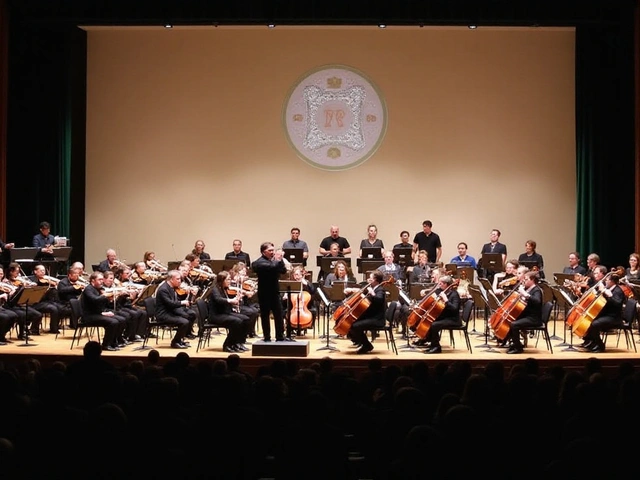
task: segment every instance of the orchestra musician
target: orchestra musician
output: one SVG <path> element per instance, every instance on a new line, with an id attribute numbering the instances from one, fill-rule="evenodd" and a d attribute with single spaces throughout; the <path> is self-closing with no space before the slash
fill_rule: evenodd
<path id="1" fill-rule="evenodd" d="M 381 252 L 381 256 L 384 250 L 384 244 L 382 240 L 377 238 L 377 226 L 371 223 L 368 227 L 367 232 L 368 236 L 360 242 L 359 258 L 362 258 L 362 248 L 380 248 Z"/>
<path id="2" fill-rule="evenodd" d="M 323 255 L 324 257 L 343 258 L 345 257 L 340 251 L 340 247 L 338 243 L 334 241 L 328 248 L 328 253 Z M 324 280 L 327 273 L 320 269 L 318 276 L 318 281 L 322 283 Z"/>
<path id="3" fill-rule="evenodd" d="M 29 329 L 29 335 L 40 335 L 40 328 L 42 320 L 42 313 L 32 306 L 29 306 L 26 313 L 23 306 L 9 307 L 18 314 L 19 318 L 18 326 L 19 330 L 18 340 L 25 340 L 25 328 Z M 17 263 L 13 262 L 9 264 L 6 277 L 4 281 L 16 287 L 20 287 L 29 288 L 35 286 L 35 282 L 29 279 L 25 276 L 21 275 L 22 271 L 21 266 Z"/>
<path id="4" fill-rule="evenodd" d="M 370 302 L 369 307 L 355 320 L 350 329 L 349 334 L 354 344 L 359 346 L 356 354 L 366 354 L 374 349 L 373 345 L 369 340 L 365 332 L 370 329 L 384 326 L 385 320 L 385 312 L 387 307 L 386 298 L 386 291 L 380 285 L 383 281 L 383 275 L 381 271 L 376 270 L 369 273 L 368 285 L 365 291 L 366 297 Z M 354 287 L 345 288 L 345 294 L 349 295 L 357 292 L 362 289 Z"/>
<path id="5" fill-rule="evenodd" d="M 525 244 L 525 252 L 519 255 L 518 261 L 521 262 L 528 261 L 535 262 L 538 269 L 540 279 L 545 279 L 544 270 L 544 263 L 543 258 L 540 254 L 536 252 L 536 248 L 537 244 L 534 240 L 527 240 Z"/>
<path id="6" fill-rule="evenodd" d="M 84 290 L 80 298 L 82 306 L 83 314 L 82 318 L 84 323 L 89 326 L 99 326 L 105 329 L 102 345 L 103 350 L 110 351 L 117 351 L 121 347 L 126 345 L 123 343 L 118 343 L 126 324 L 125 318 L 113 312 L 108 310 L 108 305 L 112 300 L 103 294 L 103 286 L 104 278 L 103 273 L 99 271 L 94 271 L 89 278 L 89 283 Z"/>
<path id="7" fill-rule="evenodd" d="M 7 334 L 20 319 L 19 315 L 7 306 L 7 302 L 18 290 L 18 288 L 4 281 L 4 270 L 1 264 L 0 267 L 0 345 L 5 345 L 13 342 L 5 337 Z"/>
<path id="8" fill-rule="evenodd" d="M 412 284 L 419 283 L 429 283 L 431 276 L 431 269 L 428 263 L 428 253 L 424 250 L 418 251 L 416 261 L 412 268 L 410 277 L 410 281 Z"/>
<path id="9" fill-rule="evenodd" d="M 468 247 L 466 242 L 461 242 L 457 245 L 458 255 L 454 257 L 449 262 L 454 264 L 465 263 L 469 263 L 469 266 L 473 268 L 477 268 L 477 264 L 475 258 L 467 254 Z"/>
<path id="10" fill-rule="evenodd" d="M 151 251 L 146 251 L 143 256 L 143 260 L 145 263 L 148 269 L 155 271 L 166 272 L 168 269 L 157 260 L 156 257 L 155 252 Z"/>
<path id="11" fill-rule="evenodd" d="M 321 242 L 319 248 L 319 254 L 325 256 L 329 256 L 331 247 L 334 242 L 338 244 L 339 253 L 343 256 L 347 255 L 351 253 L 351 248 L 349 243 L 347 239 L 340 236 L 340 231 L 338 226 L 332 225 L 330 228 L 330 235 L 324 238 Z"/>
<path id="12" fill-rule="evenodd" d="M 324 281 L 324 285 L 328 287 L 333 285 L 334 282 L 356 282 L 356 280 L 349 268 L 344 261 L 338 260 L 335 264 L 333 272 L 327 275 Z"/>
<path id="13" fill-rule="evenodd" d="M 526 301 L 526 305 L 515 320 L 511 322 L 510 329 L 508 336 L 512 343 L 507 352 L 509 354 L 516 354 L 524 352 L 524 348 L 520 338 L 521 332 L 527 329 L 527 327 L 539 327 L 542 323 L 542 315 L 543 293 L 541 289 L 538 285 L 540 280 L 539 272 L 533 271 L 528 271 L 522 275 L 522 282 L 518 288 L 518 294 L 522 299 Z"/>
<path id="14" fill-rule="evenodd" d="M 581 347 L 591 352 L 599 353 L 605 351 L 605 345 L 601 337 L 601 332 L 610 329 L 619 327 L 623 324 L 622 315 L 623 304 L 626 299 L 625 294 L 618 284 L 620 279 L 618 273 L 610 273 L 605 280 L 604 284 L 600 282 L 607 274 L 607 268 L 601 265 L 597 265 L 593 270 L 594 285 L 598 282 L 598 292 L 604 296 L 606 300 L 605 304 L 590 324 L 583 338 L 584 342 Z"/>
<path id="15" fill-rule="evenodd" d="M 230 271 L 231 281 L 231 285 L 242 289 L 242 294 L 240 304 L 240 313 L 249 317 L 249 326 L 247 336 L 250 338 L 257 338 L 256 327 L 257 321 L 260 311 L 256 296 L 257 292 L 257 281 L 254 279 L 249 279 L 247 266 L 243 262 L 239 262 L 234 265 Z"/>
<path id="16" fill-rule="evenodd" d="M 39 259 L 44 259 L 51 260 L 54 258 L 53 253 L 53 248 L 56 244 L 54 236 L 50 232 L 50 225 L 47 221 L 40 222 L 39 228 L 40 232 L 33 237 L 32 242 L 32 246 L 39 249 L 37 257 Z"/>
<path id="17" fill-rule="evenodd" d="M 79 298 L 82 292 L 89 282 L 85 281 L 81 276 L 83 270 L 73 266 L 68 269 L 67 276 L 61 279 L 57 287 L 59 301 L 63 306 L 64 312 L 64 316 L 70 316 L 71 308 L 70 305 L 70 299 L 75 298 Z M 77 328 L 74 318 L 70 317 L 70 328 L 73 329 Z"/>
<path id="18" fill-rule="evenodd" d="M 171 342 L 171 348 L 183 349 L 188 348 L 189 344 L 183 340 L 188 333 L 191 320 L 191 311 L 186 308 L 191 304 L 187 299 L 180 300 L 177 293 L 182 284 L 182 273 L 178 270 L 172 270 L 168 272 L 167 277 L 158 287 L 155 294 L 156 302 L 156 316 L 157 320 L 166 324 L 178 327 Z"/>
<path id="19" fill-rule="evenodd" d="M 148 323 L 148 316 L 145 310 L 141 308 L 135 308 L 132 301 L 141 293 L 141 289 L 136 287 L 130 280 L 131 270 L 129 267 L 124 267 L 117 270 L 115 274 L 110 271 L 104 273 L 104 282 L 103 284 L 105 288 L 125 288 L 121 295 L 116 296 L 111 305 L 114 311 L 124 317 L 126 321 L 126 326 L 123 334 L 123 338 L 119 339 L 122 343 L 127 343 L 142 342 L 142 338 L 146 332 Z"/>
<path id="20" fill-rule="evenodd" d="M 251 262 L 249 254 L 241 250 L 243 245 L 241 239 L 234 239 L 232 245 L 233 251 L 226 253 L 224 259 L 226 260 L 230 259 L 243 262 L 247 265 L 251 265 Z"/>
<path id="21" fill-rule="evenodd" d="M 396 284 L 401 288 L 401 286 L 404 280 L 404 271 L 402 267 L 398 264 L 394 262 L 394 253 L 388 250 L 384 252 L 383 259 L 384 257 L 384 264 L 376 268 L 383 273 L 383 279 L 385 280 L 391 276 L 395 279 Z"/>
<path id="22" fill-rule="evenodd" d="M 518 269 L 520 266 L 518 260 L 513 259 L 506 262 L 505 271 L 496 273 L 494 276 L 492 285 L 494 293 L 499 297 L 503 296 L 506 292 L 510 292 L 516 285 L 518 281 L 517 275 Z"/>
<path id="23" fill-rule="evenodd" d="M 189 328 L 186 335 L 185 335 L 187 339 L 192 340 L 196 338 L 194 331 L 194 324 L 197 316 L 195 300 L 200 290 L 199 286 L 194 284 L 191 274 L 192 265 L 190 260 L 186 259 L 181 262 L 178 269 L 181 275 L 181 283 L 179 287 L 176 291 L 177 296 L 180 301 L 187 300 L 189 304 L 183 309 L 187 312 L 189 323 Z"/>
<path id="24" fill-rule="evenodd" d="M 106 249 L 106 258 L 98 264 L 97 271 L 104 272 L 110 270 L 114 271 L 118 268 L 125 265 L 121 261 L 117 259 L 117 252 L 113 249 Z"/>
<path id="25" fill-rule="evenodd" d="M 130 277 L 130 281 L 136 284 L 141 285 L 148 285 L 152 283 L 156 276 L 149 273 L 145 261 L 141 261 L 134 264 L 134 268 L 132 272 Z"/>
<path id="26" fill-rule="evenodd" d="M 292 280 L 301 282 L 301 292 L 290 292 L 292 297 L 299 293 L 307 291 L 312 299 L 316 292 L 316 286 L 314 285 L 306 279 L 306 272 L 303 267 L 299 266 L 292 269 L 291 276 Z M 291 318 L 292 310 L 294 303 L 286 292 L 283 295 L 283 299 L 286 303 L 288 313 L 287 318 Z M 312 315 L 312 322 L 317 316 L 317 310 L 312 301 L 306 306 Z M 296 327 L 289 322 L 287 326 L 287 336 L 291 336 L 291 332 Z M 302 300 L 298 298 L 297 306 L 304 307 L 304 305 L 300 306 Z"/>
<path id="27" fill-rule="evenodd" d="M 303 249 L 303 255 L 304 263 L 305 265 L 309 255 L 308 243 L 303 240 L 299 239 L 300 233 L 300 229 L 297 227 L 293 227 L 290 232 L 291 238 L 283 242 L 282 247 L 284 249 Z"/>
<path id="28" fill-rule="evenodd" d="M 206 252 L 204 251 L 205 247 L 205 244 L 203 240 L 197 240 L 194 245 L 194 247 L 191 253 L 195 255 L 199 258 L 201 262 L 206 261 L 211 259 L 210 255 Z"/>
<path id="29" fill-rule="evenodd" d="M 404 230 L 400 233 L 400 236 L 401 242 L 397 244 L 394 245 L 393 249 L 402 248 L 413 249 L 413 245 L 410 242 L 410 234 L 408 231 Z"/>
<path id="30" fill-rule="evenodd" d="M 453 278 L 449 275 L 441 275 L 438 280 L 438 284 L 434 293 L 444 302 L 444 307 L 441 312 L 433 322 L 425 338 L 430 347 L 423 353 L 432 354 L 441 353 L 440 336 L 440 331 L 447 328 L 461 326 L 460 311 L 460 297 L 456 288 L 449 288 L 453 283 Z"/>
<path id="31" fill-rule="evenodd" d="M 44 286 L 49 287 L 41 301 L 32 306 L 41 313 L 48 313 L 50 317 L 50 326 L 49 333 L 55 334 L 59 333 L 59 327 L 60 319 L 70 315 L 70 311 L 67 311 L 61 303 L 58 296 L 57 286 L 60 281 L 58 278 L 47 275 L 46 268 L 41 264 L 37 264 L 33 270 L 33 280 L 37 286 Z"/>
<path id="32" fill-rule="evenodd" d="M 4 243 L 1 238 L 0 241 L 0 266 L 4 267 L 8 262 L 9 258 L 9 252 L 7 252 L 15 246 L 15 244 L 13 243 Z"/>
<path id="33" fill-rule="evenodd" d="M 209 323 L 222 326 L 228 330 L 228 334 L 223 344 L 223 351 L 229 353 L 241 353 L 249 350 L 244 346 L 251 321 L 249 317 L 240 312 L 241 294 L 241 289 L 232 290 L 231 283 L 231 277 L 229 271 L 221 271 L 217 275 L 210 295 L 208 299 L 209 311 Z"/>
<path id="34" fill-rule="evenodd" d="M 442 252 L 442 247 L 441 240 L 438 234 L 432 231 L 432 223 L 429 219 L 422 222 L 423 230 L 415 235 L 413 241 L 413 251 L 414 259 L 419 250 L 425 250 L 431 262 L 439 263 Z"/>
<path id="35" fill-rule="evenodd" d="M 251 264 L 251 269 L 258 276 L 259 303 L 263 335 L 264 342 L 271 342 L 270 314 L 273 313 L 276 341 L 292 340 L 284 337 L 284 322 L 282 304 L 279 293 L 279 282 L 280 276 L 286 272 L 286 267 L 283 259 L 275 257 L 275 248 L 272 242 L 263 242 L 260 247 L 261 257 L 256 260 Z"/>
<path id="36" fill-rule="evenodd" d="M 490 239 L 489 243 L 484 244 L 480 252 L 482 270 L 478 272 L 482 276 L 484 276 L 491 281 L 493 281 L 493 277 L 497 272 L 488 269 L 488 265 L 482 264 L 482 256 L 485 254 L 501 254 L 503 265 L 506 264 L 507 258 L 507 246 L 499 241 L 501 234 L 500 230 L 494 228 L 490 233 Z"/>
<path id="37" fill-rule="evenodd" d="M 625 277 L 627 281 L 632 282 L 636 282 L 640 281 L 640 255 L 637 253 L 631 253 L 628 261 L 630 266 L 625 269 Z"/>
<path id="38" fill-rule="evenodd" d="M 587 269 L 580 264 L 581 258 L 578 252 L 574 251 L 569 253 L 568 258 L 569 265 L 564 267 L 562 274 L 584 275 L 587 273 Z"/>

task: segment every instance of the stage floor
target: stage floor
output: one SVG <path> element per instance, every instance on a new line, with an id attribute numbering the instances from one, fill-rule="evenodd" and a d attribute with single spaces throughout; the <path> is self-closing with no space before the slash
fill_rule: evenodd
<path id="1" fill-rule="evenodd" d="M 366 367 L 368 361 L 376 357 L 387 363 L 401 364 L 425 361 L 433 364 L 463 360 L 470 361 L 477 369 L 494 360 L 500 360 L 508 365 L 520 362 L 529 357 L 537 359 L 541 365 L 561 365 L 574 368 L 581 368 L 589 357 L 598 357 L 606 367 L 617 367 L 621 363 L 627 361 L 640 365 L 640 356 L 632 347 L 628 350 L 624 337 L 609 336 L 605 353 L 594 354 L 566 344 L 570 342 L 570 332 L 566 331 L 566 342 L 562 341 L 564 321 L 549 322 L 549 333 L 554 336 L 554 322 L 556 338 L 552 338 L 553 353 L 548 351 L 543 338 L 530 338 L 523 354 L 508 355 L 505 348 L 497 348 L 495 342 L 485 340 L 485 336 L 473 330 L 473 321 L 469 331 L 472 347 L 471 353 L 467 350 L 462 332 L 454 332 L 455 346 L 451 344 L 448 333 L 442 336 L 442 354 L 425 354 L 423 349 L 407 347 L 407 342 L 396 335 L 397 355 L 388 348 L 383 334 L 374 341 L 374 349 L 370 354 L 358 355 L 350 340 L 334 338 L 332 330 L 329 345 L 332 349 L 326 349 L 327 343 L 325 338 L 314 337 L 311 331 L 296 340 L 309 342 L 307 356 L 294 358 L 299 364 L 307 364 L 326 357 L 333 358 L 338 366 L 360 370 Z M 81 343 L 70 350 L 74 330 L 66 329 L 64 335 L 45 334 L 29 338 L 29 346 L 14 337 L 11 344 L 0 346 L 0 359 L 8 360 L 35 357 L 46 363 L 58 360 L 69 362 L 82 355 L 82 348 L 87 340 L 84 334 Z M 212 335 L 210 344 L 196 352 L 197 340 L 191 340 L 191 347 L 183 350 L 170 348 L 170 337 L 149 340 L 147 349 L 140 349 L 142 343 L 135 343 L 115 352 L 103 352 L 103 356 L 121 365 L 136 359 L 144 359 L 152 348 L 160 352 L 161 362 L 173 358 L 180 352 L 186 352 L 195 362 L 199 359 L 226 359 L 229 354 L 222 351 L 222 344 L 226 334 L 222 329 L 220 335 Z M 240 355 L 243 365 L 249 368 L 269 363 L 277 358 L 292 358 L 284 356 L 258 356 L 251 350 Z M 476 322 L 475 329 L 482 330 L 485 322 Z M 573 344 L 580 344 L 582 340 L 574 336 Z M 635 342 L 640 342 L 636 334 Z M 249 342 L 260 341 L 255 339 Z"/>

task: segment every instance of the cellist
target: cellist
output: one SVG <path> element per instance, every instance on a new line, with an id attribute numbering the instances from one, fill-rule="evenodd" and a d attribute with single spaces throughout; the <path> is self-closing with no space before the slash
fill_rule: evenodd
<path id="1" fill-rule="evenodd" d="M 358 354 L 365 354 L 373 350 L 374 347 L 367 337 L 365 331 L 371 328 L 384 326 L 385 321 L 386 301 L 386 292 L 380 285 L 383 281 L 383 273 L 377 270 L 370 272 L 367 280 L 369 285 L 363 292 L 370 301 L 370 305 L 352 325 L 349 333 L 354 344 L 361 345 L 356 352 Z M 356 288 L 345 288 L 345 294 L 349 295 L 360 291 L 362 289 Z"/>
<path id="2" fill-rule="evenodd" d="M 605 351 L 605 345 L 601 337 L 600 333 L 605 330 L 618 327 L 622 325 L 622 312 L 623 304 L 626 298 L 625 294 L 618 284 L 621 277 L 616 273 L 610 273 L 605 280 L 604 284 L 600 282 L 607 274 L 607 268 L 601 265 L 597 265 L 593 270 L 593 277 L 598 286 L 596 287 L 600 293 L 606 298 L 606 302 L 600 311 L 595 317 L 588 328 L 583 338 L 584 342 L 581 346 L 588 351 L 598 353 Z"/>
<path id="3" fill-rule="evenodd" d="M 515 320 L 511 323 L 508 337 L 513 343 L 506 353 L 511 354 L 522 353 L 524 348 L 520 338 L 520 333 L 528 327 L 536 327 L 541 325 L 542 321 L 542 313 L 543 293 L 541 289 L 538 285 L 540 278 L 538 271 L 528 271 L 522 277 L 522 282 L 518 288 L 518 295 L 526 301 L 526 305 Z"/>
<path id="4" fill-rule="evenodd" d="M 456 288 L 450 288 L 453 283 L 453 278 L 449 275 L 443 275 L 439 277 L 437 288 L 434 293 L 439 297 L 439 301 L 444 302 L 444 307 L 438 316 L 430 326 L 425 339 L 429 344 L 429 348 L 423 353 L 432 354 L 441 353 L 440 336 L 440 331 L 447 328 L 460 326 L 461 322 L 460 317 L 460 297 Z"/>

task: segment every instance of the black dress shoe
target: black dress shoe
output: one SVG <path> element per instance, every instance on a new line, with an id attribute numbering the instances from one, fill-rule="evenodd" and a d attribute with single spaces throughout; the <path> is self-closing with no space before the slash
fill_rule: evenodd
<path id="1" fill-rule="evenodd" d="M 374 348 L 372 344 L 368 343 L 361 346 L 356 352 L 358 354 L 365 354 L 371 352 Z"/>
<path id="2" fill-rule="evenodd" d="M 523 353 L 523 348 L 520 348 L 512 346 L 508 349 L 507 354 L 516 354 Z"/>
<path id="3" fill-rule="evenodd" d="M 244 352 L 249 351 L 249 348 L 248 348 L 241 344 L 236 344 L 232 346 L 237 350 L 235 351 Z"/>
<path id="4" fill-rule="evenodd" d="M 263 337 L 263 342 L 267 342 L 267 343 L 272 341 L 271 338 L 267 337 L 265 337 L 264 339 Z"/>
<path id="5" fill-rule="evenodd" d="M 226 345 L 228 346 L 223 346 L 222 351 L 228 353 L 238 353 L 238 350 L 232 345 Z"/>
<path id="6" fill-rule="evenodd" d="M 588 349 L 592 347 L 594 343 L 593 344 L 593 340 L 586 340 L 581 344 L 577 346 L 581 348 L 586 348 Z"/>
<path id="7" fill-rule="evenodd" d="M 186 338 L 190 340 L 196 339 L 198 337 L 195 334 L 191 333 L 190 333 L 186 335 Z"/>
<path id="8" fill-rule="evenodd" d="M 425 353 L 430 354 L 438 354 L 442 352 L 441 347 L 441 346 L 437 345 L 439 346 L 434 346 L 429 349 L 425 351 Z"/>
<path id="9" fill-rule="evenodd" d="M 105 351 L 118 351 L 120 350 L 116 347 L 112 346 L 107 346 L 102 348 L 104 352 Z"/>
<path id="10" fill-rule="evenodd" d="M 176 343 L 171 343 L 171 348 L 181 349 L 185 349 L 189 347 L 183 343 L 179 342 L 174 342 Z"/>
<path id="11" fill-rule="evenodd" d="M 605 346 L 601 344 L 596 344 L 589 349 L 589 350 L 594 353 L 600 353 L 605 351 Z"/>

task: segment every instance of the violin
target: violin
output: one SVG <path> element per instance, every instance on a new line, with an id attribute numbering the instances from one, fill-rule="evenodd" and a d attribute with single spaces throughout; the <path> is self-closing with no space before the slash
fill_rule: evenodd
<path id="1" fill-rule="evenodd" d="M 516 285 L 517 282 L 518 284 L 518 280 L 517 276 L 514 276 L 507 279 L 503 280 L 498 283 L 499 288 L 510 287 Z"/>

